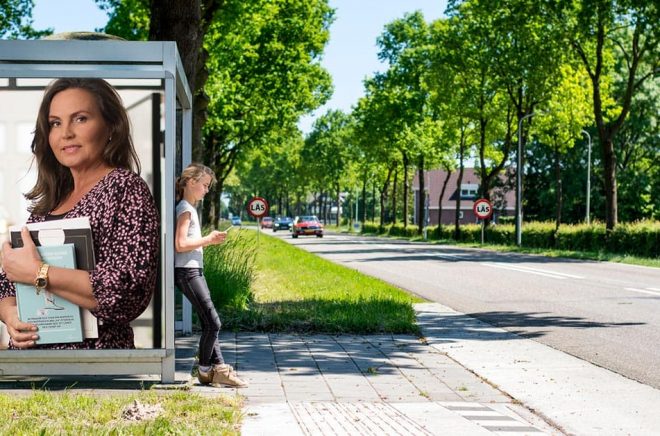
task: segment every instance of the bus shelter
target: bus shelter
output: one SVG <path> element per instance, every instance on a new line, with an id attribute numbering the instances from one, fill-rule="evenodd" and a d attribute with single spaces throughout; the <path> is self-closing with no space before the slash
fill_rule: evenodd
<path id="1" fill-rule="evenodd" d="M 44 375 L 159 375 L 162 383 L 173 383 L 175 378 L 175 339 L 174 244 L 175 175 L 191 160 L 192 98 L 175 42 L 141 42 L 110 40 L 40 40 L 36 41 L 0 41 L 0 201 L 10 201 L 11 193 L 26 192 L 32 185 L 29 148 L 39 103 L 45 88 L 53 79 L 64 77 L 93 77 L 105 79 L 118 90 L 131 119 L 134 140 L 142 166 L 142 176 L 150 186 L 161 216 L 161 250 L 158 284 L 152 303 L 145 316 L 138 319 L 133 326 L 136 331 L 136 350 L 0 350 L 0 376 Z M 20 219 L 10 213 L 25 209 L 26 204 L 11 204 L 3 206 L 9 222 L 20 224 Z"/>

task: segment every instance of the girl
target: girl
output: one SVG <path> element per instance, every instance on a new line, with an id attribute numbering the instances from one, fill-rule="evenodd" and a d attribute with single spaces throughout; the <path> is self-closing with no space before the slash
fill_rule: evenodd
<path id="1" fill-rule="evenodd" d="M 176 208 L 175 261 L 175 281 L 177 286 L 190 301 L 201 320 L 202 330 L 199 346 L 199 361 L 198 380 L 202 384 L 224 385 L 234 387 L 246 387 L 248 384 L 238 378 L 232 366 L 225 363 L 221 352 L 218 336 L 221 326 L 221 322 L 211 299 L 209 288 L 203 274 L 203 246 L 223 243 L 228 233 L 215 230 L 202 238 L 197 212 L 195 206 L 208 192 L 211 185 L 217 181 L 211 169 L 203 165 L 193 163 L 183 170 L 176 183 L 176 195 L 178 202 Z"/>

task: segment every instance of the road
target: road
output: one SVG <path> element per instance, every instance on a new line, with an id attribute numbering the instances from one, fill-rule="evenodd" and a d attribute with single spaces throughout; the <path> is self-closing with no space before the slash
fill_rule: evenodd
<path id="1" fill-rule="evenodd" d="M 568 353 L 660 390 L 660 269 L 612 263 L 550 258 L 541 256 L 524 255 L 383 239 L 333 234 L 327 234 L 324 238 L 304 237 L 293 239 L 285 231 L 273 234 L 297 246 L 330 260 L 379 278 L 431 301 L 438 302 L 476 318 Z"/>

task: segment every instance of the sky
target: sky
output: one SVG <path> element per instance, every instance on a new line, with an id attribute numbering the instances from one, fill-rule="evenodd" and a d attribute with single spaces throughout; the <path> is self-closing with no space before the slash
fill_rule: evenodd
<path id="1" fill-rule="evenodd" d="M 334 93 L 328 103 L 311 114 L 302 118 L 299 124 L 300 129 L 306 134 L 310 131 L 315 118 L 331 109 L 340 109 L 347 113 L 363 94 L 363 80 L 378 71 L 383 71 L 386 66 L 378 61 L 376 40 L 383 30 L 385 25 L 409 12 L 420 10 L 428 22 L 443 16 L 447 0 L 329 0 L 330 6 L 336 10 L 335 19 L 330 28 L 330 40 L 325 50 L 321 63 L 330 73 L 333 79 Z M 33 15 L 35 29 L 53 28 L 56 33 L 67 31 L 93 31 L 104 26 L 107 21 L 107 15 L 97 7 L 94 0 L 35 0 Z"/>

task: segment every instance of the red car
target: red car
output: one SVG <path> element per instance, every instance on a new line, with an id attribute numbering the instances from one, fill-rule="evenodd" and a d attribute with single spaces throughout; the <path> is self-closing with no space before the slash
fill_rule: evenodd
<path id="1" fill-rule="evenodd" d="M 323 237 L 323 226 L 320 222 L 316 216 L 311 215 L 307 216 L 300 216 L 295 218 L 293 223 L 292 232 L 292 237 L 296 238 L 300 235 L 315 235 L 320 238 Z"/>
<path id="2" fill-rule="evenodd" d="M 273 218 L 271 217 L 265 217 L 261 219 L 261 229 L 268 228 L 270 228 L 269 229 L 273 227 Z"/>

